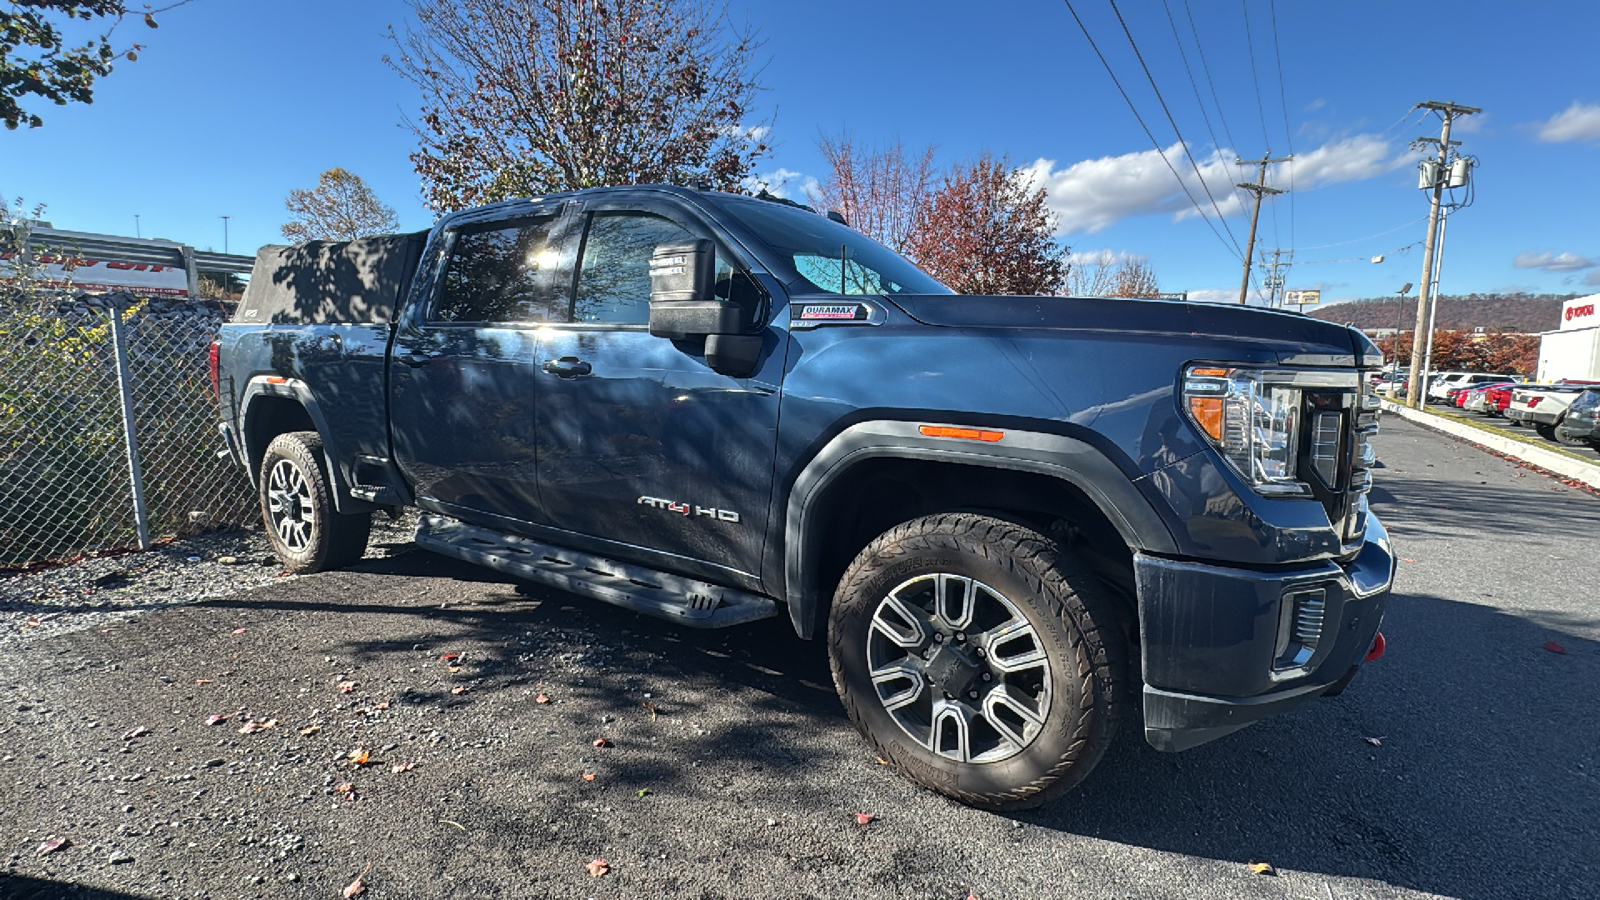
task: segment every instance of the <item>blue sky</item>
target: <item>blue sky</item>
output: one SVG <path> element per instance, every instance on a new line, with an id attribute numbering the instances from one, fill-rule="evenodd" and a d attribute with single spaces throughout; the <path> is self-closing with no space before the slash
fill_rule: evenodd
<path id="1" fill-rule="evenodd" d="M 1232 160 L 1295 152 L 1298 162 L 1268 176 L 1275 186 L 1296 188 L 1263 207 L 1258 247 L 1295 250 L 1289 288 L 1322 288 L 1325 300 L 1388 294 L 1419 279 L 1427 195 L 1417 189 L 1411 138 L 1439 135 L 1438 118 L 1410 108 L 1424 100 L 1451 100 L 1485 110 L 1457 123 L 1463 152 L 1477 157 L 1475 203 L 1453 216 L 1447 233 L 1441 291 L 1600 292 L 1600 238 L 1595 214 L 1600 167 L 1600 84 L 1591 61 L 1600 5 L 1591 1 L 1434 4 L 1403 2 L 1310 3 L 1293 0 L 1122 0 L 1118 6 L 1224 218 L 1217 219 L 1107 0 L 1072 2 L 1168 159 L 1185 178 L 1222 238 L 1195 211 L 1062 2 L 869 2 L 733 0 L 729 15 L 758 26 L 766 38 L 761 111 L 774 116 L 775 153 L 759 170 L 794 194 L 825 172 L 815 139 L 847 129 L 863 144 L 899 138 L 910 146 L 935 145 L 942 163 L 993 150 L 1035 173 L 1062 219 L 1060 238 L 1079 255 L 1107 252 L 1147 257 L 1165 289 L 1214 298 L 1237 295 L 1246 226 Z M 431 224 L 408 157 L 415 140 L 399 123 L 418 98 L 382 61 L 388 24 L 403 24 L 408 9 L 395 0 L 198 0 L 164 15 L 154 32 L 130 20 L 122 34 L 148 48 L 99 84 L 93 105 L 45 108 L 43 128 L 0 133 L 0 194 L 48 204 L 47 218 L 60 228 L 132 235 L 137 213 L 142 233 L 222 250 L 224 214 L 233 253 L 280 241 L 287 191 L 314 185 L 318 172 L 339 165 L 363 176 L 411 229 Z"/>

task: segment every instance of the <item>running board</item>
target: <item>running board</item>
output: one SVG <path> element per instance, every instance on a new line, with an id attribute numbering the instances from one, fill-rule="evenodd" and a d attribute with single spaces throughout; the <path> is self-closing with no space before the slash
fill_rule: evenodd
<path id="1" fill-rule="evenodd" d="M 420 547 L 509 574 L 610 603 L 633 611 L 698 628 L 720 628 L 777 615 L 777 604 L 771 598 L 623 563 L 468 524 L 446 516 L 424 513 L 419 520 L 415 540 Z"/>

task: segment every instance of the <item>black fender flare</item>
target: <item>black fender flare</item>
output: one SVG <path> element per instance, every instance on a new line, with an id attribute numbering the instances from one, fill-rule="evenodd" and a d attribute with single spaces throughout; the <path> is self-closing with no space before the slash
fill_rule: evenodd
<path id="1" fill-rule="evenodd" d="M 792 622 L 801 638 L 813 637 L 816 610 L 823 601 L 816 562 L 818 552 L 811 546 L 815 507 L 830 484 L 857 463 L 885 457 L 947 462 L 1036 473 L 1058 478 L 1081 490 L 1102 512 L 1134 551 L 1175 555 L 1179 550 L 1170 530 L 1130 478 L 1106 454 L 1085 440 L 1059 434 L 1006 428 L 998 441 L 979 441 L 930 436 L 923 432 L 926 422 L 873 420 L 853 424 L 829 441 L 801 471 L 789 493 L 784 522 L 784 592 Z"/>
<path id="2" fill-rule="evenodd" d="M 246 458 L 246 469 L 253 485 L 258 483 L 261 458 L 249 447 L 248 438 L 251 415 L 257 400 L 266 397 L 284 398 L 295 401 L 305 410 L 315 429 L 323 438 L 324 464 L 334 483 L 333 499 L 336 510 L 341 513 L 355 513 L 372 511 L 379 507 L 366 501 L 351 497 L 348 492 L 350 483 L 347 474 L 339 464 L 327 441 L 330 432 L 327 419 L 313 393 L 302 380 L 276 376 L 256 375 L 247 382 L 240 399 L 239 432 L 240 451 Z"/>

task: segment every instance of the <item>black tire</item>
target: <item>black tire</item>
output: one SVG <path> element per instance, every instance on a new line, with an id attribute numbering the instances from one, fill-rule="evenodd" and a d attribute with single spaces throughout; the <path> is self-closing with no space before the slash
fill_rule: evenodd
<path id="1" fill-rule="evenodd" d="M 916 518 L 878 537 L 859 554 L 841 580 L 830 615 L 829 641 L 833 680 L 850 717 L 881 758 L 914 782 L 973 806 L 1002 812 L 1029 808 L 1048 802 L 1075 787 L 1094 767 L 1112 741 L 1126 703 L 1127 651 L 1114 606 L 1096 577 L 1044 535 L 1013 523 L 968 512 Z M 930 597 L 947 614 L 951 586 L 963 593 L 960 602 L 970 635 L 949 625 L 959 619 L 911 609 Z M 1017 661 L 1038 656 L 1044 661 L 1022 671 L 1011 670 Z M 917 649 L 908 647 L 914 630 L 922 636 Z M 913 627 L 901 611 L 923 616 Z M 1002 614 L 1010 625 L 990 625 Z"/>
<path id="2" fill-rule="evenodd" d="M 1552 428 L 1553 439 L 1558 443 L 1564 446 L 1573 447 L 1584 447 L 1588 445 L 1588 440 L 1584 438 L 1568 438 L 1564 436 L 1561 429 L 1567 414 L 1564 412 Z"/>
<path id="3" fill-rule="evenodd" d="M 367 546 L 371 523 L 371 513 L 340 514 L 334 506 L 332 485 L 326 470 L 321 439 L 315 431 L 281 433 L 270 442 L 264 454 L 259 473 L 259 498 L 266 532 L 277 557 L 290 572 L 306 574 L 340 568 L 361 559 Z"/>
<path id="4" fill-rule="evenodd" d="M 1557 442 L 1556 431 L 1556 427 L 1554 424 L 1534 423 L 1534 427 L 1539 436 L 1548 441 Z"/>

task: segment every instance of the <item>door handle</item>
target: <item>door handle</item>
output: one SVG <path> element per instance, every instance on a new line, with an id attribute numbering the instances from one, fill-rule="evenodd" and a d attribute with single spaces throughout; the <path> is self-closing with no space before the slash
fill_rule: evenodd
<path id="1" fill-rule="evenodd" d="M 560 358 L 545 361 L 541 367 L 545 372 L 551 373 L 563 378 L 567 378 L 590 375 L 593 371 L 590 363 L 571 356 L 566 356 Z"/>
<path id="2" fill-rule="evenodd" d="M 401 362 L 409 367 L 416 368 L 426 365 L 436 357 L 429 355 L 407 353 L 398 355 L 396 358 Z"/>

